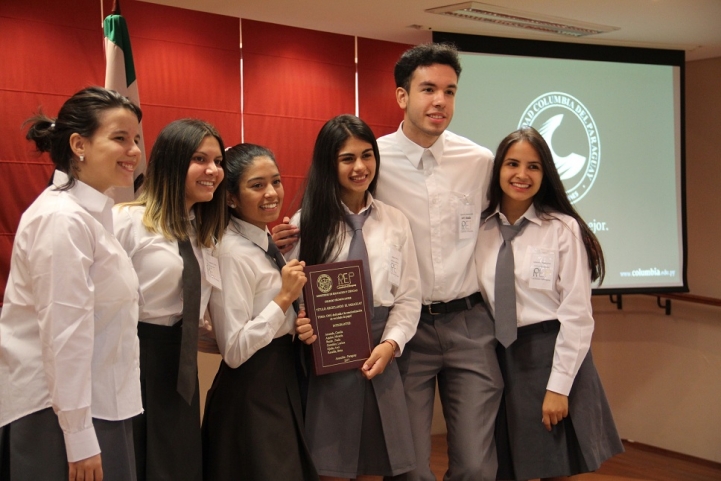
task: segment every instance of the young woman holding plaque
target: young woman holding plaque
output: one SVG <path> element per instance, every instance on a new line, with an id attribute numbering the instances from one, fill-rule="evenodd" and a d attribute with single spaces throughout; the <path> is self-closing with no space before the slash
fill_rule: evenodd
<path id="1" fill-rule="evenodd" d="M 391 363 L 415 333 L 421 307 L 419 274 L 411 230 L 408 221 L 400 211 L 372 198 L 381 162 L 374 134 L 362 120 L 352 115 L 341 115 L 330 120 L 322 128 L 316 141 L 301 209 L 290 222 L 300 227 L 300 242 L 287 254 L 287 258 L 298 258 L 310 265 L 336 262 L 365 257 L 369 262 L 364 267 L 371 294 L 373 350 L 362 368 L 317 376 L 312 373 L 309 381 L 306 418 L 306 437 L 321 479 L 373 479 L 405 473 L 415 468 L 415 457 L 403 388 L 397 363 Z M 300 318 L 297 329 L 300 339 L 307 343 L 318 341 L 307 318 Z"/>
<path id="2" fill-rule="evenodd" d="M 505 386 L 496 426 L 496 438 L 499 460 L 498 479 L 526 479 L 565 476 L 596 470 L 604 460 L 623 450 L 589 349 L 594 325 L 591 303 L 591 283 L 604 275 L 603 255 L 599 242 L 569 202 L 547 144 L 535 129 L 528 127 L 511 133 L 500 144 L 497 150 L 490 187 L 490 201 L 480 228 L 476 254 L 479 282 L 484 297 L 494 316 L 499 360 Z"/>
<path id="3" fill-rule="evenodd" d="M 218 247 L 219 269 L 223 289 L 213 288 L 209 305 L 215 334 L 223 360 L 207 397 L 203 426 L 204 479 L 218 481 L 242 479 L 304 481 L 318 478 L 303 436 L 303 420 L 293 341 L 296 301 L 306 280 L 302 262 L 292 260 L 286 264 L 267 231 L 267 224 L 276 220 L 281 210 L 284 192 L 278 167 L 271 150 L 252 144 L 241 144 L 227 150 L 225 168 L 228 187 L 227 200 L 229 219 L 223 240 Z"/>
<path id="4" fill-rule="evenodd" d="M 140 159 L 140 109 L 118 93 L 99 87 L 88 87 L 66 100 L 55 119 L 40 114 L 30 119 L 27 139 L 34 142 L 39 152 L 48 152 L 56 168 L 51 183 L 22 215 L 13 246 L 9 275 L 0 322 L 0 480 L 136 480 L 131 418 L 142 412 L 138 362 L 138 279 L 128 256 L 113 235 L 112 199 L 103 194 L 111 187 L 133 186 L 133 172 Z"/>
<path id="5" fill-rule="evenodd" d="M 139 311 L 140 368 L 144 413 L 133 418 L 133 425 L 138 481 L 165 479 L 202 481 L 202 457 L 199 395 L 197 369 L 197 333 L 210 297 L 212 279 L 208 275 L 208 267 L 216 264 L 211 252 L 225 227 L 225 195 L 222 164 L 224 152 L 222 139 L 213 126 L 199 119 L 181 119 L 168 124 L 159 134 L 151 152 L 142 194 L 136 201 L 115 207 L 114 218 L 116 236 L 130 257 L 139 278 L 141 297 Z"/>

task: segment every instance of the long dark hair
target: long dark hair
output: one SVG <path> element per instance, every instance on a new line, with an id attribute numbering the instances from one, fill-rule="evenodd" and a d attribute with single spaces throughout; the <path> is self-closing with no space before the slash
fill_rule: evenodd
<path id="1" fill-rule="evenodd" d="M 533 198 L 533 204 L 536 211 L 541 217 L 552 218 L 554 213 L 560 213 L 573 217 L 579 224 L 583 243 L 587 253 L 592 282 L 600 278 L 599 284 L 603 282 L 605 275 L 605 264 L 602 249 L 597 238 L 569 201 L 557 170 L 550 150 L 546 142 L 538 131 L 531 127 L 524 127 L 513 132 L 503 139 L 497 148 L 489 191 L 490 203 L 488 208 L 483 212 L 484 217 L 491 214 L 499 207 L 503 194 L 500 184 L 500 171 L 504 160 L 510 147 L 520 141 L 526 141 L 533 147 L 538 154 L 542 163 L 543 177 L 539 190 Z"/>
<path id="2" fill-rule="evenodd" d="M 338 154 L 347 140 L 352 137 L 369 143 L 372 147 L 376 161 L 375 176 L 369 185 L 368 192 L 374 195 L 380 170 L 380 156 L 375 136 L 369 126 L 356 116 L 344 114 L 329 120 L 321 129 L 316 139 L 311 166 L 308 173 L 306 187 L 301 206 L 300 258 L 308 265 L 324 263 L 331 259 L 341 246 L 345 235 L 344 222 L 344 212 L 341 199 L 341 188 L 338 179 Z"/>
<path id="3" fill-rule="evenodd" d="M 30 125 L 26 139 L 34 142 L 39 152 L 49 152 L 56 169 L 68 174 L 68 182 L 59 189 L 64 190 L 70 189 L 74 185 L 77 178 L 76 160 L 70 144 L 70 137 L 75 133 L 86 138 L 91 138 L 100 126 L 100 118 L 102 113 L 108 110 L 118 108 L 124 108 L 132 112 L 137 118 L 139 123 L 142 119 L 142 112 L 139 107 L 117 92 L 96 86 L 92 86 L 83 89 L 76 93 L 65 102 L 59 111 L 57 118 L 53 119 L 40 112 L 25 121 L 24 125 Z"/>
<path id="4" fill-rule="evenodd" d="M 186 176 L 193 155 L 207 136 L 212 136 L 217 140 L 224 160 L 225 158 L 224 145 L 221 137 L 212 125 L 204 121 L 196 119 L 181 119 L 169 123 L 159 134 L 151 151 L 142 193 L 137 200 L 128 204 L 146 206 L 142 224 L 152 232 L 161 232 L 166 238 L 183 240 L 188 238 L 188 216 L 186 212 L 185 195 Z M 198 245 L 210 247 L 223 236 L 225 224 L 225 178 L 215 191 L 211 201 L 198 203 L 193 207 L 197 231 Z"/>

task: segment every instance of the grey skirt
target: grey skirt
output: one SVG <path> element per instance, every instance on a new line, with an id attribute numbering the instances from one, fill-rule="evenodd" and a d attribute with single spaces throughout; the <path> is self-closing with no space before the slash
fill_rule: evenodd
<path id="1" fill-rule="evenodd" d="M 496 423 L 496 440 L 499 462 L 498 479 L 522 480 L 560 476 L 567 476 L 596 470 L 607 459 L 623 450 L 601 382 L 589 351 L 579 370 L 569 395 L 569 415 L 548 433 L 541 422 L 543 401 L 552 366 L 556 340 L 560 327 L 559 321 L 555 320 L 523 327 L 518 330 L 518 339 L 506 349 L 498 344 L 497 353 L 505 385 L 504 392 Z"/>
<path id="2" fill-rule="evenodd" d="M 68 463 L 63 433 L 59 425 L 58 418 L 51 408 L 47 408 L 28 415 L 0 428 L 0 481 L 12 481 L 63 480 L 68 478 Z M 130 419 L 118 421 L 101 420 L 93 418 L 93 424 L 100 448 L 103 473 L 105 481 L 136 481 L 136 472 L 133 441 L 132 423 Z"/>
<path id="3" fill-rule="evenodd" d="M 415 454 L 403 387 L 397 363 L 393 362 L 388 365 L 383 373 L 368 381 L 358 369 L 317 376 L 311 374 L 309 385 L 306 415 L 306 439 L 319 475 L 352 478 L 361 475 L 375 475 L 392 476 L 407 472 L 415 468 Z M 388 316 L 389 308 L 378 307 L 373 310 L 372 330 L 374 345 L 379 344 Z"/>

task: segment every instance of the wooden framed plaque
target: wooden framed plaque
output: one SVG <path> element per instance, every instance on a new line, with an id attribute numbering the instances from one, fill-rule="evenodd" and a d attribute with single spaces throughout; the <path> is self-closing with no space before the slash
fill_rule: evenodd
<path id="1" fill-rule="evenodd" d="M 313 350 L 314 372 L 318 375 L 359 368 L 370 355 L 372 348 L 372 338 L 370 324 L 372 314 L 367 303 L 366 286 L 361 259 L 342 262 L 310 266 L 306 266 L 304 270 L 308 279 L 303 289 L 305 308 L 318 339 L 312 344 Z"/>

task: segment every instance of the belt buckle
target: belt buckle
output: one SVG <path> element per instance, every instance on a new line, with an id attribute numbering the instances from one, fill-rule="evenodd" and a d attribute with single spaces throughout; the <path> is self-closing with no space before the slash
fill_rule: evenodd
<path id="1" fill-rule="evenodd" d="M 434 303 L 432 303 L 428 305 L 428 310 L 429 314 L 434 315 L 432 316 L 443 314 L 442 312 L 433 312 L 432 305 L 433 307 Z M 437 303 L 438 305 L 443 304 L 441 303 Z"/>

